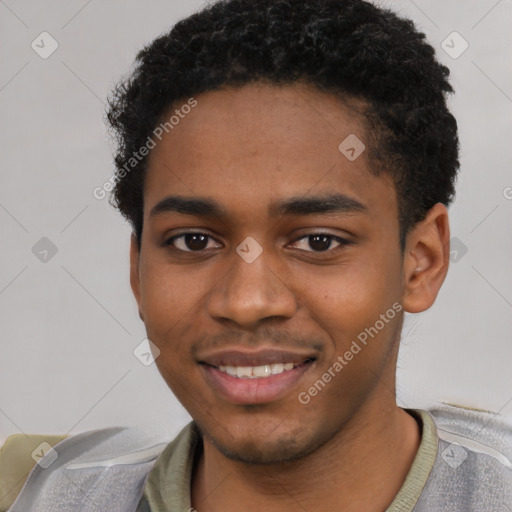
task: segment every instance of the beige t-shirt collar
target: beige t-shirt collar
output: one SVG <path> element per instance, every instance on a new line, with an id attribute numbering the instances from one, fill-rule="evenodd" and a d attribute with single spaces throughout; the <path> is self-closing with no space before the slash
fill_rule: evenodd
<path id="1" fill-rule="evenodd" d="M 202 441 L 201 436 L 195 424 L 191 421 L 164 450 L 157 460 L 149 476 L 144 493 L 152 512 L 187 512 L 193 510 L 191 506 L 190 485 L 195 461 L 202 448 Z M 432 417 L 427 411 L 416 409 L 403 409 L 422 423 L 422 433 L 419 447 L 408 474 L 401 488 L 386 512 L 411 512 L 418 500 L 430 474 L 437 456 L 438 448 L 438 440 L 437 429 Z"/>

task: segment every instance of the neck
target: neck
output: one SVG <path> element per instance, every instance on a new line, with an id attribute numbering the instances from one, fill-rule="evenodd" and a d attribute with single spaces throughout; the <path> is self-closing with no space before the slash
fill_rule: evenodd
<path id="1" fill-rule="evenodd" d="M 390 504 L 402 485 L 418 450 L 420 439 L 420 429 L 415 419 L 393 403 L 382 406 L 383 401 L 374 400 L 374 404 L 368 403 L 361 407 L 340 432 L 314 453 L 297 461 L 276 465 L 250 465 L 228 459 L 210 443 L 204 442 L 204 450 L 199 459 L 193 475 L 191 490 L 193 507 L 199 512 L 222 511 L 226 512 L 243 511 L 289 512 L 320 509 L 319 504 L 324 512 L 354 512 L 364 510 L 368 512 L 383 512 Z"/>

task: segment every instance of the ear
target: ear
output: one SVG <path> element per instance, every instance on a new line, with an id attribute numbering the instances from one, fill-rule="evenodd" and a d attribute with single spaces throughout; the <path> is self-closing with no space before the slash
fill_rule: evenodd
<path id="1" fill-rule="evenodd" d="M 405 286 L 403 304 L 404 310 L 411 313 L 422 312 L 432 306 L 445 279 L 449 264 L 450 246 L 449 248 L 450 234 L 447 208 L 440 203 L 436 203 L 428 212 L 424 220 L 418 223 L 407 236 L 404 254 L 404 282 Z"/>
<path id="2" fill-rule="evenodd" d="M 140 253 L 138 247 L 136 235 L 133 232 L 131 236 L 130 247 L 130 282 L 131 288 L 138 305 L 140 319 L 144 321 L 143 315 L 141 309 L 140 279 L 139 264 Z"/>

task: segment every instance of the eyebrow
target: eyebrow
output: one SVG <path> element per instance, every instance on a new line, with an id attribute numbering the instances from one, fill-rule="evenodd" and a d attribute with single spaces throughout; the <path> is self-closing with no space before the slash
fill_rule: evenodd
<path id="1" fill-rule="evenodd" d="M 154 206 L 149 214 L 150 218 L 164 213 L 173 212 L 189 215 L 217 217 L 215 218 L 227 217 L 227 211 L 213 199 L 200 197 L 168 196 L 159 202 Z"/>
<path id="2" fill-rule="evenodd" d="M 273 203 L 270 208 L 270 212 L 273 216 L 282 215 L 311 215 L 318 214 L 341 213 L 367 212 L 367 208 L 364 204 L 352 197 L 342 194 L 330 194 L 322 196 L 304 197 L 294 197 Z"/>
<path id="3" fill-rule="evenodd" d="M 342 194 L 329 194 L 321 196 L 306 197 L 302 196 L 289 198 L 271 203 L 269 210 L 270 216 L 295 215 L 308 215 L 338 213 L 344 213 L 367 212 L 367 207 L 355 198 Z M 211 217 L 220 219 L 228 217 L 228 211 L 216 201 L 210 198 L 202 197 L 168 196 L 159 202 L 151 209 L 150 218 L 166 213 L 173 212 L 188 215 Z"/>

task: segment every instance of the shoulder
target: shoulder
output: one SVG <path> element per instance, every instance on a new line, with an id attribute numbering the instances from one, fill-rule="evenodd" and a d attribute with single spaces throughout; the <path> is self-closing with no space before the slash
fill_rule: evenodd
<path id="1" fill-rule="evenodd" d="M 512 421 L 496 412 L 469 408 L 450 404 L 438 404 L 428 410 L 433 418 L 436 425 L 439 439 L 446 444 L 459 446 L 470 452 L 481 455 L 475 460 L 492 462 L 498 468 L 502 467 L 508 470 L 512 470 Z"/>
<path id="2" fill-rule="evenodd" d="M 7 510 L 19 493 L 24 483 L 32 469 L 45 453 L 52 449 L 60 442 L 64 440 L 67 436 L 63 435 L 38 435 L 15 434 L 8 437 L 0 449 L 0 512 Z"/>
<path id="3" fill-rule="evenodd" d="M 38 457 L 28 466 L 29 476 L 21 461 L 16 466 L 26 472 L 20 477 L 19 486 L 24 485 L 11 510 L 24 512 L 40 510 L 75 510 L 67 505 L 75 500 L 73 494 L 79 492 L 68 483 L 77 479 L 94 489 L 94 493 L 103 493 L 115 497 L 125 494 L 128 500 L 133 499 L 131 489 L 139 491 L 154 462 L 169 441 L 167 428 L 159 426 L 152 427 L 123 427 L 94 430 L 71 436 L 65 439 L 53 436 L 52 442 L 45 436 L 36 436 L 40 439 Z M 11 474 L 12 461 L 26 459 L 26 450 L 21 450 L 19 442 L 15 443 L 10 439 L 4 445 L 0 462 L 1 471 L 0 486 L 5 484 L 4 479 L 15 476 Z M 6 510 L 9 503 L 5 502 L 0 510 Z M 15 498 L 11 493 L 9 502 Z M 81 492 L 90 492 L 82 487 Z M 57 495 L 59 504 L 54 501 Z M 101 482 L 97 481 L 101 474 Z"/>
<path id="4" fill-rule="evenodd" d="M 414 512 L 420 512 L 434 510 L 453 512 L 463 511 L 467 512 L 485 510 L 490 512 L 506 510 L 505 505 L 512 503 L 512 422 L 495 412 L 473 409 L 450 404 L 437 404 L 427 409 L 436 426 L 438 441 L 438 449 L 437 458 Z"/>

